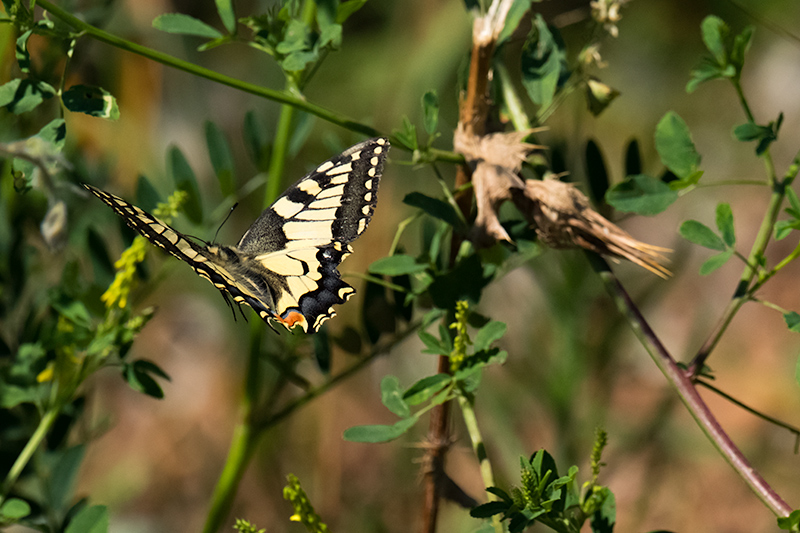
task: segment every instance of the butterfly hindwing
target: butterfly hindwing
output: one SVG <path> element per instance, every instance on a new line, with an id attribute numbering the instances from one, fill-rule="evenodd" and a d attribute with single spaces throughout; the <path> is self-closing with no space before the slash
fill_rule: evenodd
<path id="1" fill-rule="evenodd" d="M 349 244 L 365 230 L 370 221 L 377 202 L 377 190 L 389 145 L 387 139 L 377 138 L 360 143 L 320 165 L 290 188 L 257 219 L 236 246 L 209 245 L 201 246 L 146 212 L 115 196 L 90 186 L 84 186 L 107 204 L 133 228 L 153 243 L 191 265 L 198 274 L 212 282 L 225 296 L 230 295 L 236 303 L 249 305 L 266 321 L 275 320 L 289 328 L 298 325 L 306 332 L 316 332 L 324 321 L 336 314 L 332 306 L 343 303 L 356 291 L 341 279 L 337 267 L 351 251 Z"/>
<path id="2" fill-rule="evenodd" d="M 389 145 L 388 140 L 379 138 L 357 144 L 341 154 L 323 163 L 291 187 L 262 214 L 240 240 L 237 248 L 245 254 L 254 256 L 266 270 L 276 273 L 282 277 L 279 284 L 273 286 L 275 311 L 284 323 L 299 324 L 306 330 L 316 331 L 324 320 L 335 315 L 332 305 L 344 303 L 355 290 L 341 280 L 337 267 L 351 251 L 349 244 L 365 230 L 370 221 L 377 202 L 377 191 Z"/>

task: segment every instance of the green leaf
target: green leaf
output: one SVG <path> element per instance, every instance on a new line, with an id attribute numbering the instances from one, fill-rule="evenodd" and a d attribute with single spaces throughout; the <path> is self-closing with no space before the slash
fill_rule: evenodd
<path id="1" fill-rule="evenodd" d="M 403 419 L 392 425 L 368 425 L 351 427 L 344 431 L 343 436 L 344 440 L 352 442 L 375 443 L 387 442 L 397 438 L 413 427 L 417 420 L 416 416 Z"/>
<path id="2" fill-rule="evenodd" d="M 221 191 L 224 196 L 231 196 L 235 194 L 234 171 L 234 164 L 233 157 L 230 147 L 223 131 L 213 121 L 205 121 L 205 135 L 210 159 L 215 173 L 219 182 Z"/>
<path id="3" fill-rule="evenodd" d="M 424 117 L 423 123 L 427 134 L 431 135 L 436 132 L 438 124 L 439 102 L 436 91 L 428 91 L 423 95 L 422 100 L 423 115 Z"/>
<path id="4" fill-rule="evenodd" d="M 336 22 L 339 24 L 343 24 L 351 15 L 360 9 L 366 4 L 367 0 L 346 0 L 348 1 L 341 2 L 337 10 Z"/>
<path id="5" fill-rule="evenodd" d="M 505 18 L 504 25 L 497 38 L 496 47 L 498 47 L 510 38 L 519 25 L 522 19 L 529 10 L 531 8 L 532 0 L 515 0 L 512 4 Z"/>
<path id="6" fill-rule="evenodd" d="M 232 34 L 236 32 L 236 17 L 232 0 L 215 0 L 218 13 L 223 24 L 228 32 Z"/>
<path id="7" fill-rule="evenodd" d="M 426 349 L 421 352 L 437 355 L 448 355 L 451 350 L 443 344 L 439 338 L 425 331 L 421 330 L 417 334 L 426 346 Z"/>
<path id="8" fill-rule="evenodd" d="M 407 274 L 411 274 L 423 271 L 427 269 L 428 265 L 417 262 L 415 257 L 403 254 L 398 254 L 393 256 L 382 258 L 375 261 L 369 266 L 369 271 L 374 274 L 392 276 L 397 276 Z"/>
<path id="9" fill-rule="evenodd" d="M 0 507 L 0 522 L 16 521 L 29 515 L 31 511 L 30 505 L 26 501 L 16 498 L 9 498 Z"/>
<path id="10" fill-rule="evenodd" d="M 33 32 L 33 28 L 26 31 L 19 36 L 16 41 L 15 55 L 21 72 L 26 73 L 30 73 L 30 55 L 27 47 L 28 41 Z"/>
<path id="11" fill-rule="evenodd" d="M 726 250 L 725 242 L 711 229 L 698 221 L 694 220 L 687 220 L 680 227 L 679 232 L 682 237 L 691 242 L 698 245 L 715 250 L 722 251 Z"/>
<path id="12" fill-rule="evenodd" d="M 712 15 L 705 18 L 701 24 L 701 31 L 703 40 L 707 48 L 718 65 L 723 66 L 727 65 L 728 61 L 728 57 L 726 47 L 726 42 L 729 36 L 730 30 L 726 23 L 718 17 Z"/>
<path id="13" fill-rule="evenodd" d="M 678 194 L 662 181 L 656 178 L 642 174 L 628 176 L 626 180 L 614 186 L 608 190 L 605 196 L 606 202 L 617 210 L 625 212 L 633 212 L 644 215 L 654 215 L 663 211 L 678 199 Z"/>
<path id="14" fill-rule="evenodd" d="M 783 317 L 788 328 L 791 331 L 798 333 L 800 333 L 800 314 L 793 311 L 791 311 L 784 314 Z"/>
<path id="15" fill-rule="evenodd" d="M 192 223 L 201 224 L 203 217 L 203 213 L 199 190 L 195 175 L 188 162 L 179 148 L 173 145 L 168 152 L 168 168 L 177 189 L 187 192 L 187 199 L 182 205 L 182 209 Z"/>
<path id="16" fill-rule="evenodd" d="M 281 63 L 281 67 L 288 72 L 299 72 L 304 70 L 308 64 L 316 61 L 318 57 L 317 53 L 310 51 L 296 51 L 289 54 Z"/>
<path id="17" fill-rule="evenodd" d="M 504 322 L 496 321 L 491 321 L 481 328 L 475 337 L 473 345 L 475 352 L 479 352 L 490 348 L 491 344 L 503 337 L 507 330 L 507 326 Z"/>
<path id="18" fill-rule="evenodd" d="M 157 16 L 152 23 L 153 28 L 170 33 L 196 36 L 213 39 L 223 37 L 222 33 L 200 20 L 185 14 L 179 13 L 168 13 Z"/>
<path id="19" fill-rule="evenodd" d="M 256 167 L 262 170 L 266 169 L 269 154 L 268 135 L 264 126 L 256 114 L 252 111 L 248 111 L 245 116 L 243 126 L 243 133 L 245 145 L 252 160 Z"/>
<path id="20" fill-rule="evenodd" d="M 404 393 L 403 398 L 408 405 L 418 405 L 426 401 L 439 392 L 452 381 L 452 376 L 445 374 L 436 374 L 421 379 L 414 384 Z"/>
<path id="21" fill-rule="evenodd" d="M 792 230 L 796 230 L 800 229 L 800 220 L 784 220 L 780 221 L 777 221 L 774 228 L 774 236 L 775 240 L 781 240 L 785 238 L 790 234 Z"/>
<path id="22" fill-rule="evenodd" d="M 604 496 L 603 504 L 600 509 L 593 513 L 590 523 L 593 533 L 613 533 L 616 520 L 616 506 L 615 495 L 606 486 L 601 489 Z"/>
<path id="23" fill-rule="evenodd" d="M 411 412 L 408 404 L 403 399 L 403 394 L 400 388 L 399 378 L 389 375 L 383 378 L 380 385 L 381 391 L 381 400 L 384 406 L 393 413 L 402 418 L 406 418 L 410 416 Z"/>
<path id="24" fill-rule="evenodd" d="M 137 360 L 132 363 L 124 365 L 124 376 L 126 380 L 133 389 L 143 393 L 154 398 L 160 399 L 164 396 L 162 388 L 160 386 L 150 374 L 169 380 L 170 379 L 168 375 L 154 363 L 146 360 Z"/>
<path id="25" fill-rule="evenodd" d="M 120 112 L 115 97 L 103 88 L 83 85 L 73 85 L 62 94 L 62 101 L 67 109 L 74 112 L 80 112 L 92 116 L 114 120 L 119 120 Z"/>
<path id="26" fill-rule="evenodd" d="M 687 93 L 691 93 L 695 91 L 699 85 L 705 82 L 725 77 L 731 77 L 736 73 L 733 65 L 723 68 L 718 65 L 710 58 L 704 58 L 699 65 L 692 69 L 690 81 L 687 84 L 686 89 Z"/>
<path id="27" fill-rule="evenodd" d="M 734 224 L 732 211 L 730 205 L 726 203 L 719 203 L 716 209 L 716 224 L 722 236 L 722 238 L 727 247 L 732 248 L 735 246 L 736 241 Z"/>
<path id="28" fill-rule="evenodd" d="M 64 533 L 107 533 L 109 528 L 109 516 L 107 507 L 102 505 L 91 506 L 85 507 L 73 517 Z"/>
<path id="29" fill-rule="evenodd" d="M 730 56 L 730 60 L 736 67 L 738 73 L 742 71 L 745 56 L 750 47 L 754 31 L 754 26 L 749 25 L 744 28 L 742 32 L 735 37 Z"/>
<path id="30" fill-rule="evenodd" d="M 671 110 L 660 120 L 656 128 L 655 139 L 656 148 L 664 165 L 680 178 L 687 179 L 698 171 L 701 158 L 697 152 L 688 127 L 681 117 Z"/>
<path id="31" fill-rule="evenodd" d="M 489 518 L 494 515 L 504 513 L 510 509 L 512 505 L 508 502 L 504 501 L 491 501 L 474 507 L 470 511 L 470 516 L 474 518 Z"/>
<path id="32" fill-rule="evenodd" d="M 524 45 L 521 58 L 522 82 L 531 100 L 542 108 L 548 107 L 552 102 L 558 88 L 562 75 L 566 74 L 565 54 L 561 45 L 545 22 L 541 15 L 537 13 L 534 20 L 534 27 Z"/>
<path id="33" fill-rule="evenodd" d="M 410 121 L 407 116 L 403 116 L 402 129 L 393 129 L 392 133 L 394 136 L 403 146 L 412 151 L 418 150 L 419 146 L 417 137 L 416 128 Z"/>
<path id="34" fill-rule="evenodd" d="M 451 204 L 443 200 L 431 197 L 418 192 L 412 192 L 403 198 L 403 203 L 418 208 L 433 217 L 442 220 L 455 228 L 462 229 L 464 225 L 454 208 Z"/>
<path id="35" fill-rule="evenodd" d="M 466 300 L 474 303 L 480 301 L 481 292 L 492 278 L 485 276 L 480 259 L 475 253 L 456 264 L 455 268 L 446 274 L 437 276 L 429 286 L 428 290 L 435 305 L 443 309 L 452 309 L 458 300 Z"/>
<path id="36" fill-rule="evenodd" d="M 752 122 L 748 122 L 734 128 L 734 136 L 740 141 L 746 142 L 760 139 L 761 138 L 772 133 L 771 128 L 758 125 Z"/>
<path id="37" fill-rule="evenodd" d="M 722 266 L 735 254 L 733 248 L 717 254 L 713 255 L 701 265 L 699 273 L 704 276 L 710 274 Z"/>
<path id="38" fill-rule="evenodd" d="M 146 211 L 151 212 L 163 201 L 161 196 L 145 175 L 139 175 L 137 180 L 136 197 L 136 204 Z"/>
<path id="39" fill-rule="evenodd" d="M 18 115 L 34 109 L 46 99 L 53 97 L 57 91 L 50 85 L 42 81 L 35 82 L 28 79 L 22 79 L 16 78 L 0 86 L 0 106 L 5 106 L 10 111 Z"/>
<path id="40" fill-rule="evenodd" d="M 783 530 L 797 531 L 800 524 L 800 510 L 793 510 L 788 517 L 778 517 L 777 520 L 778 527 Z"/>
<path id="41" fill-rule="evenodd" d="M 85 453 L 85 445 L 78 445 L 56 452 L 56 461 L 52 469 L 49 480 L 46 486 L 48 503 L 55 509 L 60 509 L 67 505 L 71 499 L 75 482 Z"/>

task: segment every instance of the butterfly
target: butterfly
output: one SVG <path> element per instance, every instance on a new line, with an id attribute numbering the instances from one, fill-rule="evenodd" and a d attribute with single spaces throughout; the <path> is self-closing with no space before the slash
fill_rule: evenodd
<path id="1" fill-rule="evenodd" d="M 343 303 L 356 291 L 341 279 L 337 267 L 352 251 L 350 244 L 366 230 L 377 203 L 377 192 L 390 144 L 386 138 L 374 138 L 355 145 L 318 166 L 291 187 L 258 217 L 234 247 L 217 244 L 198 244 L 152 215 L 118 197 L 86 184 L 82 185 L 114 210 L 128 225 L 154 244 L 190 265 L 196 273 L 208 280 L 218 289 L 231 307 L 229 296 L 237 305 L 248 304 L 271 327 L 273 321 L 291 329 L 298 325 L 306 333 L 316 333 L 323 322 L 336 315 L 332 306 Z"/>

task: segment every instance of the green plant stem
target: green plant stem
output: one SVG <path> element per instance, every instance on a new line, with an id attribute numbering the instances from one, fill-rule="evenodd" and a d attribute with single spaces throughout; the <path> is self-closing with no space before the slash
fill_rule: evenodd
<path id="1" fill-rule="evenodd" d="M 787 423 L 773 417 L 756 409 L 751 407 L 714 386 L 707 382 L 702 380 L 697 380 L 696 383 L 714 392 L 734 404 L 756 416 L 779 427 L 783 428 L 792 433 L 797 437 L 800 437 L 800 428 Z"/>
<path id="2" fill-rule="evenodd" d="M 295 109 L 306 112 L 345 129 L 372 137 L 384 135 L 371 126 L 358 122 L 333 111 L 311 103 L 300 97 L 287 91 L 278 91 L 242 81 L 180 59 L 170 55 L 132 42 L 95 27 L 87 23 L 47 0 L 37 0 L 37 5 L 82 33 L 96 40 L 174 68 L 248 93 L 291 106 Z M 460 164 L 465 162 L 463 156 L 452 151 L 430 148 L 426 155 L 432 160 Z M 395 136 L 388 136 L 395 147 L 409 151 Z"/>
<path id="3" fill-rule="evenodd" d="M 214 492 L 207 517 L 204 533 L 218 531 L 229 512 L 239 484 L 250 460 L 261 433 L 254 425 L 258 402 L 259 389 L 264 380 L 260 362 L 263 325 L 261 319 L 255 319 L 251 322 L 250 333 L 250 342 L 245 375 L 245 385 L 239 420 L 223 470 Z M 282 189 L 281 184 L 288 147 L 294 110 L 292 106 L 283 104 L 275 135 L 275 139 L 268 168 L 268 177 L 264 201 L 264 208 L 273 203 Z M 285 380 L 280 378 L 273 386 L 273 394 L 269 395 L 272 400 L 277 399 L 277 391 L 282 390 Z M 291 80 L 287 79 L 286 86 L 289 92 L 297 89 Z M 268 402 L 263 408 L 268 411 L 273 406 Z"/>
<path id="4" fill-rule="evenodd" d="M 274 140 L 272 154 L 268 169 L 268 176 L 264 202 L 264 209 L 270 206 L 274 201 L 282 190 L 283 176 L 291 131 L 291 125 L 293 120 L 295 108 L 289 105 L 282 105 Z"/>
<path id="5" fill-rule="evenodd" d="M 520 131 L 524 131 L 531 128 L 531 124 L 521 99 L 518 94 L 512 82 L 507 67 L 501 62 L 496 62 L 494 69 L 499 77 L 503 99 L 515 130 Z"/>
<path id="6" fill-rule="evenodd" d="M 372 127 L 352 120 L 342 115 L 308 102 L 286 91 L 277 91 L 239 80 L 210 70 L 147 47 L 126 40 L 95 27 L 83 21 L 47 0 L 38 0 L 36 4 L 71 26 L 94 39 L 188 73 L 259 96 L 300 109 L 341 127 L 370 136 L 376 136 L 381 134 Z"/>
<path id="7" fill-rule="evenodd" d="M 747 120 L 752 123 L 755 123 L 754 115 L 753 115 L 745 96 L 738 78 L 731 79 L 732 84 L 733 84 L 741 105 L 745 113 Z"/>
<path id="8" fill-rule="evenodd" d="M 400 334 L 394 336 L 390 342 L 377 346 L 368 354 L 349 367 L 315 388 L 310 389 L 302 396 L 292 401 L 279 410 L 268 414 L 258 419 L 254 420 L 253 424 L 259 432 L 269 429 L 286 418 L 298 409 L 302 407 L 367 366 L 378 357 L 388 352 L 418 330 L 421 326 L 422 322 L 415 322 Z"/>
<path id="9" fill-rule="evenodd" d="M 708 357 L 716 346 L 737 312 L 748 299 L 751 293 L 750 286 L 757 272 L 754 266 L 759 264 L 759 259 L 764 253 L 768 244 L 786 192 L 782 186 L 778 185 L 773 188 L 768 207 L 747 259 L 739 282 L 732 298 L 726 307 L 716 327 L 692 360 L 688 367 L 693 378 L 699 375 Z"/>
<path id="10" fill-rule="evenodd" d="M 3 482 L 0 492 L 0 506 L 3 502 L 21 473 L 43 441 L 56 419 L 60 410 L 55 408 L 50 408 L 42 417 L 36 429 L 26 444 L 22 451 L 16 459 Z"/>
<path id="11" fill-rule="evenodd" d="M 220 530 L 228 515 L 240 481 L 255 451 L 259 436 L 249 423 L 239 423 L 235 429 L 225 465 L 215 488 L 204 527 L 202 533 L 214 533 Z"/>
<path id="12" fill-rule="evenodd" d="M 485 488 L 494 487 L 495 483 L 491 463 L 488 457 L 474 408 L 474 395 L 459 390 L 458 399 L 465 425 L 469 434 L 474 452 L 479 462 L 481 475 Z M 493 515 L 492 520 L 494 528 L 497 533 L 502 533 L 503 529 L 500 515 Z M 492 501 L 497 499 L 494 495 L 490 493 L 488 498 Z"/>
<path id="13" fill-rule="evenodd" d="M 724 431 L 696 390 L 691 376 L 680 368 L 655 334 L 627 293 L 611 271 L 605 260 L 597 254 L 586 252 L 592 266 L 603 282 L 608 292 L 632 328 L 635 334 L 669 382 L 673 387 L 691 415 L 715 447 L 751 489 L 774 514 L 779 517 L 788 516 L 792 509 L 769 485 L 752 466 Z"/>

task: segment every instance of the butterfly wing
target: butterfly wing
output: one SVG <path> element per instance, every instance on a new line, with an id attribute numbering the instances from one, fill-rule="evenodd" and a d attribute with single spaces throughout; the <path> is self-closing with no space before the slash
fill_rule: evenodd
<path id="1" fill-rule="evenodd" d="M 305 332 L 316 332 L 324 321 L 335 315 L 332 305 L 344 303 L 354 292 L 353 288 L 341 280 L 337 267 L 351 251 L 349 244 L 365 230 L 372 216 L 377 200 L 377 189 L 389 146 L 387 139 L 379 138 L 360 143 L 319 166 L 289 189 L 255 221 L 236 247 L 198 245 L 184 235 L 145 211 L 116 196 L 87 184 L 83 186 L 112 208 L 131 227 L 150 241 L 191 266 L 196 273 L 207 279 L 225 295 L 230 294 L 237 303 L 250 305 L 264 321 L 275 320 L 290 328 L 299 324 Z"/>
<path id="2" fill-rule="evenodd" d="M 376 138 L 357 144 L 341 154 L 323 163 L 291 187 L 256 220 L 239 242 L 237 250 L 252 262 L 253 273 L 271 278 L 269 285 L 277 319 L 288 327 L 299 325 L 307 332 L 316 332 L 324 321 L 335 315 L 333 305 L 343 303 L 356 291 L 341 279 L 337 267 L 351 251 L 349 244 L 364 232 L 372 217 L 377 201 L 377 191 L 389 146 L 388 139 Z"/>

